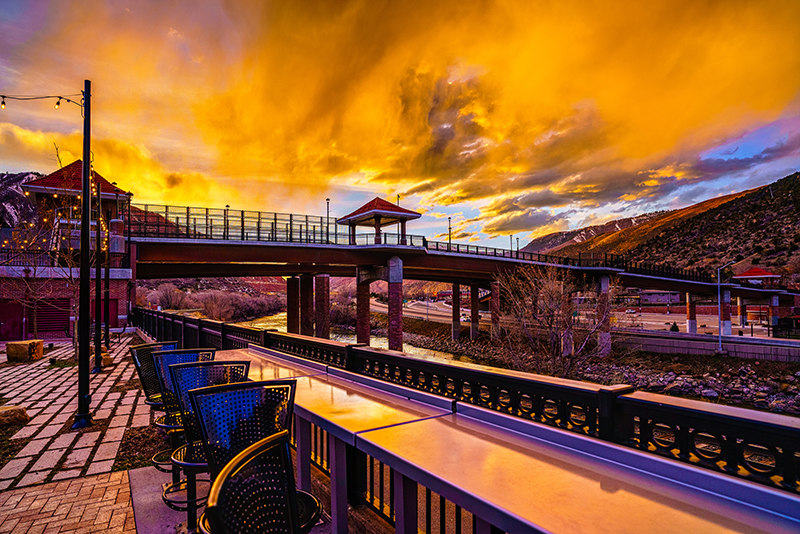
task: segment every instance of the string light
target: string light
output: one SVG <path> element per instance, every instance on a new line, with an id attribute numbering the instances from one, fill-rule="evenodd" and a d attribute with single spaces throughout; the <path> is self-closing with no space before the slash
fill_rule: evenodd
<path id="1" fill-rule="evenodd" d="M 5 101 L 5 97 L 2 98 L 2 103 L 0 103 L 0 109 L 2 109 L 4 110 L 6 106 Z"/>
<path id="2" fill-rule="evenodd" d="M 72 99 L 69 97 L 84 97 L 82 93 L 77 94 L 63 95 L 45 95 L 41 96 L 21 95 L 0 95 L 0 109 L 4 110 L 6 107 L 5 99 L 23 101 L 32 100 L 57 99 L 54 109 L 59 109 L 62 100 L 76 105 L 83 108 L 83 98 L 81 98 L 81 102 Z"/>
<path id="3" fill-rule="evenodd" d="M 61 98 L 59 98 L 54 107 L 54 109 L 58 109 L 60 105 L 61 101 Z"/>

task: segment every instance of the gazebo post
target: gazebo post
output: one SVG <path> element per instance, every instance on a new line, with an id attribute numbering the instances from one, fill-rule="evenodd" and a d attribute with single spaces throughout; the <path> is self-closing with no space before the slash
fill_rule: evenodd
<path id="1" fill-rule="evenodd" d="M 374 220 L 375 228 L 375 238 L 374 242 L 377 246 L 378 245 L 382 244 L 381 233 L 380 216 L 375 216 Z"/>

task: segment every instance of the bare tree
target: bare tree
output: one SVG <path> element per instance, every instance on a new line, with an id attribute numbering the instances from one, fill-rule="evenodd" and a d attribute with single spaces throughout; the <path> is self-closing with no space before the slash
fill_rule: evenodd
<path id="1" fill-rule="evenodd" d="M 601 296 L 596 287 L 589 284 L 587 280 L 577 280 L 569 271 L 553 267 L 533 266 L 523 266 L 512 272 L 504 273 L 498 276 L 503 299 L 505 316 L 503 321 L 507 342 L 509 346 L 508 365 L 514 369 L 559 377 L 577 377 L 585 361 L 592 356 L 601 355 L 603 348 L 597 343 L 597 334 L 604 331 L 610 320 L 611 307 L 607 304 L 611 295 Z"/>

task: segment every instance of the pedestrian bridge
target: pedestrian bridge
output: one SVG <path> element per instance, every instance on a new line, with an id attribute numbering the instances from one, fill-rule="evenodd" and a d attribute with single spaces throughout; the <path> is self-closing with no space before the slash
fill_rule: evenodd
<path id="1" fill-rule="evenodd" d="M 287 276 L 288 328 L 290 332 L 327 338 L 329 276 L 355 277 L 358 281 L 357 303 L 358 311 L 357 339 L 362 343 L 369 343 L 369 286 L 372 281 L 383 280 L 389 283 L 389 347 L 395 349 L 402 348 L 402 280 L 422 280 L 453 283 L 453 336 L 460 335 L 460 285 L 471 287 L 471 337 L 478 336 L 478 297 L 481 289 L 490 291 L 493 331 L 495 336 L 499 329 L 499 284 L 495 281 L 498 274 L 526 265 L 548 266 L 573 272 L 577 276 L 597 284 L 600 306 L 606 306 L 610 279 L 617 278 L 624 287 L 678 291 L 687 295 L 687 333 L 697 333 L 695 299 L 719 295 L 723 335 L 731 335 L 731 298 L 739 299 L 739 315 L 745 315 L 746 302 L 769 304 L 772 322 L 776 324 L 781 298 L 785 305 L 794 305 L 795 291 L 782 287 L 763 287 L 745 283 L 718 284 L 709 273 L 633 262 L 614 255 L 565 257 L 449 242 L 431 241 L 421 236 L 405 234 L 405 223 L 400 234 L 384 233 L 376 221 L 375 234 L 356 234 L 353 224 L 344 231 L 334 218 L 318 216 L 240 210 L 144 205 L 132 205 L 124 225 L 129 238 L 133 278 L 154 278 L 232 276 Z M 610 314 L 600 314 L 606 316 L 599 334 L 601 346 L 606 346 L 610 330 Z"/>

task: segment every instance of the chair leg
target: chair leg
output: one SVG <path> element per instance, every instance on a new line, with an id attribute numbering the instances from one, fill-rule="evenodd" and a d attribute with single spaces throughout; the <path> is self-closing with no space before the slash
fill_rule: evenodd
<path id="1" fill-rule="evenodd" d="M 197 527 L 197 515 L 196 474 L 194 470 L 188 469 L 186 472 L 187 494 L 187 527 L 190 532 L 194 532 Z"/>

